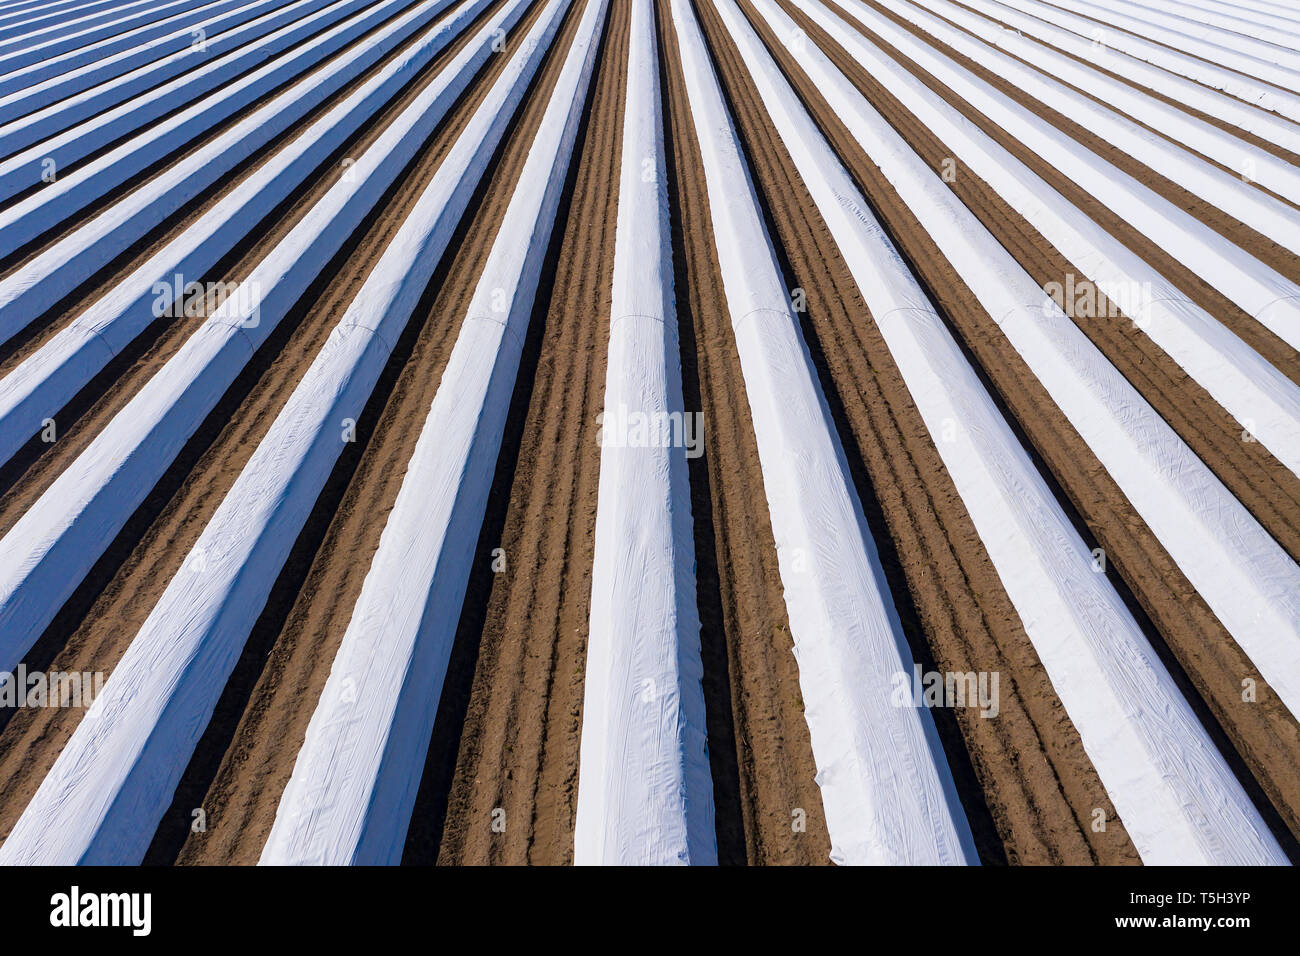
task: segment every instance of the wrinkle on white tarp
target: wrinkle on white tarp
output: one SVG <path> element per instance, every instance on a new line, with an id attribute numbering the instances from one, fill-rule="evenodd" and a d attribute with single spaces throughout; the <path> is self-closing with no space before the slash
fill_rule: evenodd
<path id="1" fill-rule="evenodd" d="M 261 864 L 383 865 L 400 863 L 498 458 L 536 293 L 582 118 L 607 13 L 607 0 L 590 0 L 585 9 L 472 298 L 323 691 L 310 722 L 260 860 Z M 542 16 L 560 20 L 569 0 L 560 0 Z"/>
<path id="2" fill-rule="evenodd" d="M 835 862 L 859 864 L 963 864 L 979 862 L 972 838 L 930 711 L 891 704 L 894 676 L 911 671 L 913 660 L 844 457 L 763 224 L 754 187 L 689 0 L 672 0 L 671 8 L 679 45 L 689 106 L 700 145 L 715 244 L 754 429 L 821 795 Z"/>
<path id="3" fill-rule="evenodd" d="M 597 509 L 574 843 L 574 864 L 632 865 L 717 864 L 712 781 L 708 755 L 687 450 L 671 254 L 663 121 L 653 1 L 632 0 L 603 426 Z M 631 416 L 651 424 L 653 439 L 634 443 L 618 431 Z M 673 436 L 675 414 L 681 430 Z"/>
<path id="4" fill-rule="evenodd" d="M 135 864 L 142 858 L 280 570 L 343 448 L 340 423 L 358 418 L 390 355 L 386 345 L 409 320 L 549 47 L 560 18 L 542 16 L 522 40 L 352 302 L 187 556 L 185 567 L 171 581 L 0 850 L 0 863 Z M 386 328 L 377 333 L 354 322 L 356 315 L 384 315 Z M 478 40 L 491 45 L 491 22 Z"/>
<path id="5" fill-rule="evenodd" d="M 1006 591 L 1136 848 L 1146 863 L 1285 863 L 1285 855 L 1108 579 L 1095 571 L 1092 555 L 850 177 L 733 2 L 718 0 L 718 9 L 742 55 L 777 130 L 845 260 Z M 835 87 L 848 97 L 852 88 L 844 76 L 812 67 L 820 90 Z M 762 14 L 777 9 L 769 0 L 756 0 Z"/>

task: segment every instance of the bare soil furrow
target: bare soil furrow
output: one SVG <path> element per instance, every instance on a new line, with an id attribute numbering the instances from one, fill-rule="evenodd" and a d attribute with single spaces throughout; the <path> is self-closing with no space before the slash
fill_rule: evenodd
<path id="1" fill-rule="evenodd" d="M 231 714 L 220 737 L 214 722 L 211 744 L 193 761 L 164 825 L 185 838 L 177 862 L 190 864 L 255 862 L 260 854 L 299 749 L 398 492 L 463 318 L 580 18 L 581 3 L 568 14 L 498 156 L 450 248 L 457 250 L 442 263 L 390 366 L 389 378 L 358 423 L 358 449 L 319 502 L 312 522 L 319 522 L 313 547 L 300 555 L 298 577 L 275 594 L 254 631 L 253 641 L 266 647 L 232 683 L 246 689 L 230 703 Z M 212 824 L 205 834 L 186 833 L 191 803 L 206 808 Z M 522 36 L 545 4 L 538 3 L 511 36 Z M 503 54 L 492 59 L 503 66 L 513 49 L 508 40 Z M 154 846 L 161 851 L 166 835 L 161 829 Z M 476 89 L 484 94 L 490 84 L 485 80 Z"/>
<path id="2" fill-rule="evenodd" d="M 28 655 L 28 669 L 110 672 L 174 575 L 179 572 L 190 549 L 360 287 L 508 57 L 495 56 L 367 221 L 363 223 L 255 356 Z M 0 778 L 6 798 L 0 808 L 0 831 L 6 834 L 80 719 L 81 710 L 25 710 L 15 711 L 0 733 Z M 270 614 L 292 597 L 279 588 L 268 603 Z M 520 36 L 537 12 L 534 7 L 510 36 Z M 302 534 L 309 540 L 319 529 L 311 524 Z M 400 350 L 389 366 L 400 367 Z M 253 638 L 250 654 L 261 645 Z"/>
<path id="3" fill-rule="evenodd" d="M 1183 679 L 1211 732 L 1227 745 L 1228 756 L 1255 796 L 1262 791 L 1293 834 L 1300 831 L 1300 727 L 1248 660 L 1045 391 L 896 192 L 822 100 L 806 76 L 796 74 L 801 91 L 845 163 L 863 187 L 901 252 L 907 257 L 1041 463 L 1079 520 L 1080 530 L 1107 553 L 1108 573 L 1139 616 L 1150 621 L 1149 635 L 1178 680 Z M 967 170 L 961 169 L 952 189 L 1040 284 L 1063 280 L 1074 268 L 1001 202 L 992 189 Z M 785 7 L 933 170 L 954 154 L 814 24 L 787 3 Z M 1129 321 L 1079 323 L 1110 359 L 1160 369 L 1161 358 L 1140 352 L 1145 337 L 1131 334 Z M 1184 376 L 1167 369 L 1162 377 L 1168 391 L 1169 420 L 1204 458 L 1186 427 L 1200 390 Z M 1278 513 L 1278 521 L 1261 520 L 1284 544 L 1293 524 L 1292 505 L 1228 484 L 1258 516 Z M 1255 680 L 1259 693 L 1255 702 L 1242 701 L 1242 679 Z M 1238 431 L 1221 435 L 1228 448 L 1242 444 Z M 1222 461 L 1205 458 L 1228 483 Z M 1149 400 L 1160 396 L 1144 389 Z"/>
<path id="4" fill-rule="evenodd" d="M 408 856 L 436 854 L 438 864 L 563 864 L 572 860 L 599 462 L 596 418 L 603 405 L 615 225 L 617 212 L 629 3 L 613 0 L 590 96 L 590 108 L 548 256 L 548 288 L 540 290 L 531 326 L 539 339 L 525 406 L 517 389 L 522 419 L 513 461 L 500 460 L 498 488 L 509 487 L 496 545 L 501 569 L 466 599 L 462 620 L 479 622 L 477 656 L 462 725 L 440 739 L 442 773 L 431 761 L 425 780 L 443 779 L 445 818 L 436 845 L 408 846 Z"/>
<path id="5" fill-rule="evenodd" d="M 944 721 L 951 764 L 967 758 L 974 767 L 980 792 L 967 816 L 991 814 L 997 831 L 981 835 L 976 818 L 972 820 L 984 859 L 1028 863 L 1136 862 L 1136 853 L 1119 825 L 1097 834 L 1090 827 L 1093 809 L 1099 807 L 1113 820 L 1115 813 L 1031 645 L 883 340 L 785 148 L 766 122 L 759 97 L 711 8 L 701 11 L 719 54 L 777 229 L 798 285 L 807 295 L 805 334 L 838 417 L 861 496 L 873 512 L 871 524 L 882 551 L 893 559 L 886 567 L 917 656 L 927 669 L 958 672 L 990 670 L 1000 673 L 1001 708 L 997 719 L 986 719 L 972 709 L 960 709 Z M 765 26 L 760 33 L 788 71 L 793 63 Z M 764 22 L 750 9 L 751 23 Z"/>

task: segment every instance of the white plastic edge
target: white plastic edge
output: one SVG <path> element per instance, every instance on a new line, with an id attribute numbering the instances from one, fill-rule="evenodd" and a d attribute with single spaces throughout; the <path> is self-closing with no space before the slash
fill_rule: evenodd
<path id="1" fill-rule="evenodd" d="M 1288 862 L 1279 845 L 1106 577 L 1096 571 L 1094 559 L 842 165 L 731 0 L 718 0 L 718 9 L 740 51 L 777 130 L 854 277 L 999 576 L 1135 847 L 1146 864 L 1252 864 Z M 848 93 L 847 79 L 818 72 L 818 85 L 834 83 Z M 768 0 L 755 0 L 765 13 L 774 7 Z"/>
<path id="2" fill-rule="evenodd" d="M 1300 715 L 1300 568 L 1068 317 L 1059 310 L 1010 254 L 862 96 L 834 77 L 843 77 L 819 49 L 806 48 L 800 61 L 862 148 L 892 184 L 962 278 L 1185 575 L 1292 712 Z M 782 25 L 789 22 L 760 0 L 759 9 Z"/>
<path id="3" fill-rule="evenodd" d="M 910 674 L 913 662 L 880 562 L 787 294 L 757 205 L 758 199 L 689 0 L 672 0 L 671 9 L 679 44 L 689 104 L 701 151 L 717 254 L 749 402 L 822 799 L 835 862 L 854 864 L 977 864 L 973 840 L 930 713 L 890 703 L 897 674 Z"/>
<path id="4" fill-rule="evenodd" d="M 666 182 L 665 150 L 653 0 L 632 0 L 607 368 L 602 421 L 602 440 L 574 843 L 574 864 L 612 865 L 717 864 L 712 781 L 708 755 L 687 450 L 687 413 L 683 400 Z M 633 422 L 647 424 L 643 442 L 627 427 Z"/>

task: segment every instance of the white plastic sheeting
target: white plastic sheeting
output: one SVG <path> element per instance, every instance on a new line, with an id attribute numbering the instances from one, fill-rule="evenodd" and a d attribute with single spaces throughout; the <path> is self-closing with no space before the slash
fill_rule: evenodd
<path id="1" fill-rule="evenodd" d="M 34 2 L 27 4 L 14 4 L 0 8 L 0 39 L 25 34 L 36 30 L 58 17 L 62 23 L 95 9 L 116 9 L 123 6 L 119 0 L 99 0 L 95 3 L 78 3 L 72 0 L 61 3 L 50 3 Z"/>
<path id="2" fill-rule="evenodd" d="M 778 132 L 854 277 L 998 574 L 1129 835 L 1145 863 L 1214 864 L 1286 863 L 1286 856 L 1108 580 L 1094 568 L 1093 557 L 847 173 L 732 0 L 719 0 L 718 7 Z M 818 70 L 819 88 L 833 82 L 847 98 L 855 92 L 844 75 Z"/>
<path id="3" fill-rule="evenodd" d="M 115 5 L 122 6 L 120 0 L 98 0 L 92 3 L 77 2 L 79 0 L 63 0 L 56 2 L 44 0 L 10 0 L 5 3 L 0 3 L 0 38 L 4 38 L 34 29 L 41 23 L 56 17 L 68 18 L 73 16 L 75 11 L 86 10 Z"/>
<path id="4" fill-rule="evenodd" d="M 1292 712 L 1300 716 L 1300 568 L 1077 327 L 1056 308 L 1028 274 L 870 104 L 860 94 L 848 94 L 836 77 L 842 76 L 819 50 L 804 50 L 801 61 L 855 139 L 891 183 L 983 306 L 1173 559 Z M 763 1 L 758 6 L 780 36 L 793 22 Z"/>
<path id="5" fill-rule="evenodd" d="M 245 70 L 282 51 L 312 33 L 330 26 L 353 7 L 351 0 L 303 0 L 266 8 L 276 0 L 258 0 L 226 15 L 211 20 L 208 29 L 214 29 L 230 19 L 235 22 L 206 40 L 202 48 L 193 45 L 192 34 L 186 29 L 187 46 L 174 52 L 159 51 L 153 44 L 123 52 L 28 85 L 0 97 L 0 155 L 8 156 L 169 80 L 191 70 L 183 86 L 189 98 L 200 96 L 238 73 L 224 71 L 223 65 L 242 63 Z M 143 115 L 150 119 L 164 114 L 168 106 Z M 197 65 L 218 67 L 209 71 L 193 70 Z M 321 17 L 311 16 L 324 8 Z M 0 78 L 0 89 L 4 89 L 4 78 Z"/>
<path id="6" fill-rule="evenodd" d="M 1292 73 L 1290 81 L 1271 80 L 1294 89 L 1300 77 L 1300 52 L 1272 42 L 1246 36 L 1220 25 L 1208 25 L 1158 9 L 1156 4 L 1130 2 L 1126 0 L 1089 0 L 1085 3 L 1071 3 L 1067 0 L 1058 4 L 1130 31 L 1147 35 L 1176 47 L 1249 73 L 1255 61 L 1284 67 Z M 1284 42 L 1295 40 L 1275 30 L 1273 36 Z M 1224 51 L 1231 52 L 1233 59 L 1224 58 Z M 1235 60 L 1238 55 L 1248 58 L 1244 61 Z"/>
<path id="7" fill-rule="evenodd" d="M 1088 279 L 1115 304 L 1285 466 L 1300 475 L 1300 388 L 1149 264 L 1053 188 L 861 34 L 808 0 L 795 1 L 874 75 L 889 78 L 891 90 L 906 107 Z M 847 13 L 879 33 L 1139 232 L 1158 237 L 1162 249 L 1286 341 L 1300 347 L 1300 288 L 1177 207 L 941 55 L 855 0 L 844 0 Z"/>
<path id="8" fill-rule="evenodd" d="M 188 555 L 186 566 L 171 582 L 0 849 L 0 864 L 135 864 L 143 856 L 280 569 L 341 452 L 345 419 L 357 420 L 402 330 L 410 317 L 549 46 L 569 0 L 553 0 L 516 50 L 269 430 Z"/>
<path id="9" fill-rule="evenodd" d="M 56 12 L 53 5 L 41 11 L 36 15 L 21 17 L 3 31 L 3 37 L 0 41 L 0 51 L 7 52 L 15 48 L 70 33 L 83 31 L 95 25 L 111 21 L 115 22 L 127 16 L 149 15 L 145 8 L 153 7 L 156 11 L 159 7 L 150 0 L 134 0 L 128 3 L 96 4 L 82 4 L 61 9 Z"/>
<path id="10" fill-rule="evenodd" d="M 390 0 L 363 10 L 333 28 L 218 89 L 69 172 L 64 172 L 0 212 L 0 249 L 11 250 L 35 238 L 143 170 L 245 108 L 255 107 L 245 118 L 198 150 L 193 150 L 161 176 L 126 198 L 148 195 L 150 208 L 165 215 L 199 192 L 299 118 L 450 5 L 451 0 L 423 3 L 409 9 L 362 42 L 336 56 L 337 52 L 401 8 L 406 0 Z M 0 197 L 6 198 L 40 181 L 47 162 L 55 163 L 55 173 L 134 128 L 135 103 L 129 103 L 46 140 L 0 163 Z M 315 70 L 262 106 L 253 106 L 261 97 L 319 65 Z M 175 187 L 180 167 L 187 171 L 179 180 L 184 189 L 172 189 L 166 206 L 161 191 L 164 182 Z M 159 96 L 175 98 L 175 82 L 157 92 Z"/>
<path id="11" fill-rule="evenodd" d="M 1117 29 L 1108 30 L 1096 21 L 1074 14 L 1041 0 L 997 0 L 998 4 L 1023 12 L 1084 37 L 1094 45 L 1093 63 L 1113 49 L 1174 73 L 1196 81 L 1296 121 L 1300 121 L 1300 95 L 1288 88 L 1263 81 L 1182 51 Z M 1122 68 L 1117 71 L 1125 76 Z"/>
<path id="12" fill-rule="evenodd" d="M 1276 2 L 1272 0 L 1229 0 L 1229 2 L 1215 2 L 1217 7 L 1228 7 L 1243 13 L 1248 10 L 1259 15 L 1265 15 L 1285 21 L 1300 24 L 1300 10 L 1289 4 L 1287 0 L 1280 0 Z"/>
<path id="13" fill-rule="evenodd" d="M 421 42 L 405 50 L 268 159 L 178 235 L 163 246 L 0 381 L 0 462 L 6 461 L 37 429 L 158 317 L 159 291 L 203 276 L 244 237 L 265 212 L 289 197 L 305 178 L 345 140 L 377 113 L 482 10 L 488 0 L 470 0 L 453 14 L 428 29 Z M 423 113 L 406 112 L 393 129 L 414 129 L 414 137 L 423 136 L 442 113 L 426 109 Z M 441 96 L 442 109 L 453 94 L 444 90 L 449 77 L 457 89 L 468 79 L 463 60 L 431 88 Z M 388 179 L 372 177 L 357 183 L 363 203 L 374 201 L 386 186 Z M 418 138 L 397 144 L 384 166 L 407 161 L 418 143 Z M 345 237 L 346 217 L 328 228 L 336 244 Z M 345 183 L 321 208 L 351 192 Z M 253 335 L 261 336 L 279 318 L 269 313 L 262 319 L 271 324 Z M 270 290 L 245 284 L 258 296 Z M 351 166 L 350 179 L 358 180 L 357 168 Z M 171 307 L 178 310 L 184 302 L 172 301 Z M 488 56 L 480 44 L 479 59 Z M 55 273 L 65 283 L 72 277 Z"/>
<path id="14" fill-rule="evenodd" d="M 588 3 L 472 299 L 320 699 L 261 856 L 261 864 L 396 864 L 400 862 L 502 439 L 534 299 L 581 121 L 607 9 L 607 0 Z"/>
<path id="15" fill-rule="evenodd" d="M 1291 251 L 1300 253 L 1300 218 L 1294 209 L 1255 188 L 1245 180 L 1255 181 L 1292 202 L 1300 204 L 1300 169 L 1216 126 L 1158 100 L 1118 80 L 941 0 L 881 0 L 883 5 L 986 68 L 1195 195 L 1226 212 Z M 1119 108 L 1147 126 L 1174 139 L 1178 146 L 1118 114 Z M 916 8 L 919 4 L 951 19 L 964 29 L 955 28 Z M 1205 162 L 1188 150 L 1210 157 L 1228 168 L 1229 172 Z M 965 31 L 1007 50 L 1013 57 L 991 49 Z M 1070 82 L 1087 96 L 1056 80 Z M 1210 90 L 1203 95 L 1219 97 Z"/>
<path id="16" fill-rule="evenodd" d="M 1280 39 L 1294 47 L 1300 43 L 1300 25 L 1295 21 L 1238 4 L 1223 3 L 1216 0 L 1200 0 L 1194 3 L 1183 0 L 1143 0 L 1141 5 L 1197 23 L 1217 27 L 1270 43 L 1275 43 Z"/>
<path id="17" fill-rule="evenodd" d="M 913 660 L 827 408 L 778 269 L 750 176 L 689 0 L 672 0 L 671 9 L 681 54 L 687 97 L 700 147 L 717 254 L 753 423 L 821 794 L 835 862 L 854 864 L 977 864 L 973 840 L 930 712 L 890 703 L 897 675 L 911 673 Z"/>
<path id="18" fill-rule="evenodd" d="M 143 10 L 75 30 L 69 29 L 72 24 L 61 24 L 35 34 L 19 36 L 0 42 L 0 75 L 72 51 L 74 56 L 60 61 L 67 66 L 76 66 L 98 55 L 106 55 L 169 32 L 179 25 L 193 22 L 207 14 L 236 5 L 240 0 L 210 0 L 201 4 L 202 0 L 173 0 L 169 3 L 149 5 Z"/>
<path id="19" fill-rule="evenodd" d="M 130 192 L 0 280 L 0 342 L 6 341 L 194 196 L 336 92 L 352 78 L 427 25 L 453 0 L 426 0 L 372 33 L 366 40 L 324 62 L 314 73 L 279 94 L 196 151 L 192 151 L 142 187 Z M 372 28 L 406 0 L 390 0 L 362 11 L 301 47 L 150 129 L 0 213 L 0 250 L 8 251 L 42 231 L 209 126 L 209 116 L 244 104 L 249 86 L 273 74 L 283 81 Z M 75 141 L 82 126 L 68 132 Z"/>
<path id="20" fill-rule="evenodd" d="M 1298 54 L 1287 50 L 1273 56 L 1258 49 L 1248 52 L 1241 47 L 1232 34 L 1207 28 L 1174 29 L 1152 22 L 1159 15 L 1150 11 L 1132 11 L 1135 15 L 1117 12 L 1118 5 L 1101 0 L 1055 0 L 1055 5 L 1115 28 L 1103 30 L 1106 40 L 1113 34 L 1122 30 L 1196 56 L 1208 61 L 1292 91 L 1300 90 L 1300 75 L 1293 63 Z"/>
<path id="21" fill-rule="evenodd" d="M 257 294 L 232 297 L 189 338 L 8 533 L 0 547 L 0 658 L 10 671 L 151 488 L 252 355 L 392 183 L 490 54 L 497 29 L 508 29 L 523 14 L 525 0 L 513 0 L 502 7 L 421 94 L 395 119 L 359 158 L 350 175 L 339 180 L 252 271 L 245 285 Z M 95 361 L 94 331 L 120 345 L 143 320 L 138 301 L 134 313 L 107 316 L 104 324 L 79 327 L 87 345 L 64 356 L 70 366 Z M 425 53 L 413 48 L 408 55 L 433 57 L 488 1 L 475 0 L 433 37 Z"/>
<path id="22" fill-rule="evenodd" d="M 70 34 L 78 34 L 98 25 L 115 24 L 124 19 L 138 18 L 161 14 L 160 6 L 174 8 L 180 3 L 182 10 L 187 0 L 172 0 L 171 4 L 151 4 L 146 0 L 134 0 L 128 3 L 119 3 L 107 6 L 87 5 L 69 8 L 57 13 L 44 11 L 39 15 L 22 18 L 3 29 L 0 39 L 0 55 Z M 188 0 L 188 6 L 194 6 L 209 0 Z"/>
<path id="23" fill-rule="evenodd" d="M 182 24 L 169 32 L 112 53 L 76 49 L 0 75 L 0 117 L 6 120 L 52 103 L 57 99 L 147 64 L 177 62 L 170 75 L 195 65 L 197 58 L 206 54 L 206 39 L 228 28 L 235 31 L 266 18 L 285 22 L 297 12 L 291 8 L 286 15 L 278 16 L 290 5 L 269 6 L 269 0 L 239 0 L 241 5 L 233 9 L 216 7 L 203 19 Z"/>
<path id="24" fill-rule="evenodd" d="M 644 445 L 619 434 L 602 443 L 575 828 L 574 864 L 629 865 L 717 863 L 712 782 L 708 759 L 689 479 L 684 442 L 686 436 L 673 277 L 653 0 L 632 0 L 609 342 L 604 404 L 607 427 L 624 413 L 650 423 L 653 435 Z M 674 440 L 672 415 L 681 425 Z"/>
<path id="25" fill-rule="evenodd" d="M 943 16 L 966 25 L 970 15 L 962 7 L 968 7 L 995 22 L 975 17 L 981 37 L 1037 65 L 1042 65 L 1039 50 L 1054 48 L 1070 55 L 1064 67 L 1047 70 L 1079 86 L 1071 76 L 1087 76 L 1091 82 L 1083 88 L 1092 90 L 1091 79 L 1105 81 L 1105 101 L 1141 119 L 1152 109 L 1140 104 L 1139 93 L 1122 85 L 1117 95 L 1112 95 L 1109 78 L 1098 72 L 1084 74 L 1079 60 L 1094 67 L 1118 73 L 1130 81 L 1291 151 L 1300 151 L 1300 127 L 1278 115 L 1267 112 L 1227 94 L 1146 62 L 1118 49 L 1022 13 L 993 0 L 966 0 L 960 7 L 952 0 L 915 0 Z M 1142 113 L 1129 108 L 1139 103 Z M 1031 37 L 1040 42 L 1036 44 L 1027 41 Z M 1300 96 L 1295 105 L 1300 112 Z M 1236 163 L 1225 164 L 1238 169 Z"/>

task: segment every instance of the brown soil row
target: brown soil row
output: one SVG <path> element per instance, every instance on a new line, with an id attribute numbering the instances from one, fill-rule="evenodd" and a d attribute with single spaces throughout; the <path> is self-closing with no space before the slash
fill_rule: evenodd
<path id="1" fill-rule="evenodd" d="M 155 322 L 62 408 L 48 411 L 57 424 L 58 441 L 49 445 L 35 438 L 0 468 L 0 535 L 6 533 L 24 512 L 101 431 L 104 425 L 124 407 L 151 376 L 167 362 L 202 323 L 200 318 L 164 319 Z M 244 239 L 205 277 L 192 277 L 200 281 L 230 283 L 243 281 L 257 265 L 337 182 L 343 158 L 362 154 L 465 46 L 496 6 L 486 11 L 410 81 L 399 94 L 331 154 L 286 201 L 250 227 Z M 69 321 L 125 274 L 116 272 L 110 280 L 87 283 L 76 307 L 64 311 L 64 320 Z M 56 333 L 52 327 L 28 343 L 0 367 L 3 375 Z M 169 218 L 159 243 L 167 242 L 194 220 L 187 215 L 178 221 Z M 271 158 L 269 152 L 259 158 L 257 166 Z M 157 243 L 151 243 L 148 255 L 156 251 Z"/>
<path id="2" fill-rule="evenodd" d="M 505 564 L 501 573 L 480 577 L 466 603 L 461 625 L 476 631 L 476 660 L 458 674 L 467 699 L 460 725 L 445 719 L 425 772 L 425 800 L 446 810 L 440 834 L 431 826 L 408 841 L 407 859 L 445 864 L 565 864 L 572 859 L 599 463 L 596 418 L 603 405 L 631 4 L 616 0 L 611 5 L 580 151 L 576 152 L 570 199 L 557 220 L 547 272 L 554 282 L 532 316 L 538 349 L 529 393 L 517 392 L 521 425 L 512 461 L 502 460 L 495 492 L 501 513 L 490 520 Z"/>
<path id="3" fill-rule="evenodd" d="M 1105 309 L 1099 318 L 1077 317 L 1076 323 L 1295 559 L 1300 560 L 1300 479 L 1271 455 L 1260 442 L 1243 441 L 1243 427 L 1161 349 L 1116 310 Z M 1073 203 L 1143 258 L 1284 373 L 1300 383 L 1300 355 L 1165 253 L 1157 240 L 1128 227 L 1114 214 L 899 53 L 897 58 L 923 79 L 929 88 L 957 108 Z M 1300 259 L 1262 238 L 1115 149 L 1085 129 L 1045 107 L 949 47 L 934 45 L 1020 102 L 1150 186 L 1160 186 L 1170 199 L 1216 229 L 1256 239 L 1241 245 L 1293 278 L 1300 274 Z M 1040 283 L 1065 281 L 1066 274 L 1084 277 L 991 191 L 985 190 L 993 205 L 967 198 L 975 176 L 959 166 L 954 190 L 1022 262 L 1035 261 L 1035 245 L 1048 254 L 1038 269 L 1027 269 Z M 851 20 L 871 41 L 891 50 L 880 38 Z M 998 228 L 1003 221 L 1012 224 L 1010 233 Z"/>
<path id="4" fill-rule="evenodd" d="M 1208 707 L 1202 717 L 1217 721 L 1288 827 L 1300 834 L 1300 735 L 1295 721 L 1207 607 L 960 278 L 887 181 L 826 106 L 805 76 L 795 71 L 799 86 L 844 162 L 861 184 L 892 236 L 957 333 L 1081 523 L 1083 531 L 1105 549 L 1113 579 L 1123 594 L 1131 593 L 1139 619 L 1149 618 L 1153 641 L 1180 680 L 1180 668 Z M 1206 420 L 1195 424 L 1206 434 L 1214 435 L 1216 423 L 1205 403 L 1210 399 L 1129 327 L 1128 321 L 1080 322 L 1080 326 L 1153 403 L 1285 545 L 1295 518 L 1294 499 L 1251 490 L 1270 470 L 1243 462 L 1239 479 L 1227 467 L 1235 454 L 1253 455 L 1255 446 L 1240 442 L 1240 431 L 1218 423 L 1222 447 L 1208 449 L 1191 425 L 1200 413 Z M 1040 284 L 1061 280 L 1074 269 L 972 173 L 962 168 L 952 189 Z M 913 118 L 890 93 L 812 23 L 787 5 L 787 9 L 919 154 L 936 171 L 953 152 Z M 1261 690 L 1256 703 L 1241 700 L 1242 679 L 1255 676 Z M 1042 163 L 1021 154 L 1038 171 L 1048 174 Z M 953 95 L 939 84 L 933 85 L 942 94 Z"/>
<path id="5" fill-rule="evenodd" d="M 288 398 L 474 110 L 508 59 L 496 55 L 376 210 L 302 298 L 228 392 L 28 656 L 28 668 L 111 671 Z M 81 710 L 51 709 L 17 711 L 0 732 L 0 788 L 6 796 L 0 808 L 0 833 L 7 833 L 78 722 Z M 534 8 L 510 36 L 519 37 L 538 12 Z M 284 597 L 280 588 L 268 603 L 271 614 Z M 140 380 L 120 383 L 127 396 L 139 387 Z"/>
<path id="6" fill-rule="evenodd" d="M 1002 708 L 997 719 L 983 719 L 974 708 L 936 714 L 983 858 L 989 862 L 1041 863 L 1136 862 L 1136 855 L 984 549 L 884 341 L 778 135 L 769 124 L 758 94 L 711 5 L 699 4 L 792 274 L 791 280 L 807 292 L 808 310 L 804 331 L 838 422 L 889 575 L 892 589 L 919 659 L 928 670 L 999 672 Z M 1092 832 L 1093 809 L 1102 808 L 1111 824 L 1104 832 Z M 780 47 L 768 31 L 762 31 L 772 50 Z M 782 52 L 781 65 L 789 71 L 794 61 Z M 963 780 L 962 765 L 974 767 L 969 780 Z"/>
<path id="7" fill-rule="evenodd" d="M 366 70 L 344 83 L 342 87 L 182 206 L 96 272 L 73 293 L 38 317 L 21 333 L 0 346 L 0 375 L 7 374 L 82 312 L 184 230 L 334 106 L 413 45 L 409 38 Z M 307 80 L 327 65 L 322 61 L 291 77 L 232 116 L 169 153 L 160 156 L 147 168 L 64 220 L 51 224 L 37 239 L 0 260 L 0 274 L 8 275 L 81 227 L 122 198 L 141 189 L 245 119 L 247 115 L 291 87 Z M 354 134 L 285 201 L 249 220 L 248 236 L 205 276 L 186 276 L 186 280 L 217 281 L 221 270 L 244 254 L 255 237 L 273 233 L 294 207 L 302 208 L 304 196 L 312 190 L 314 178 L 334 178 L 345 148 L 371 135 L 379 120 L 373 119 Z M 179 107 L 58 172 L 64 177 L 130 139 L 163 122 L 186 106 Z M 464 41 L 464 33 L 420 73 L 425 80 L 438 65 L 450 58 Z M 396 12 L 345 47 L 343 53 L 364 47 L 375 33 L 403 11 Z M 432 23 L 416 33 L 416 39 L 432 28 Z M 475 19 L 477 24 L 492 13 L 491 9 Z M 435 19 L 435 23 L 447 17 L 452 10 Z M 2 205 L 10 205 L 22 197 L 15 197 Z M 423 81 L 408 84 L 408 91 Z"/>
<path id="8" fill-rule="evenodd" d="M 1038 45 L 1067 57 L 1114 80 L 1122 82 L 1145 95 L 1232 134 L 1248 144 L 1270 153 L 1295 165 L 1300 165 L 1300 155 L 1261 138 L 1256 135 L 1153 90 L 1122 74 L 1098 67 L 1095 63 L 1062 50 L 1026 34 L 1022 34 L 1025 38 Z M 951 0 L 955 5 L 961 7 L 965 12 L 976 15 L 989 22 L 1004 27 L 1000 21 L 966 5 L 958 0 Z M 1087 89 L 1075 87 L 1079 92 L 1104 105 L 1108 105 L 1104 99 L 1095 95 Z M 1243 101 L 1244 105 L 1265 115 L 1277 115 L 1270 112 Z M 1157 135 L 1165 135 L 1138 123 Z M 1172 142 L 1178 142 L 1170 137 L 1164 137 Z"/>
<path id="9" fill-rule="evenodd" d="M 439 384 L 466 307 L 471 298 L 579 22 L 583 3 L 571 7 L 491 172 L 467 215 L 406 336 L 408 343 L 392 366 L 394 379 L 383 401 L 373 401 L 358 426 L 358 449 L 323 495 L 312 518 L 320 530 L 304 532 L 313 541 L 293 559 L 301 568 L 278 586 L 249 643 L 265 648 L 262 654 L 246 655 L 199 751 L 155 840 L 154 857 L 187 864 L 254 863 L 259 856 L 310 721 Z M 193 806 L 204 806 L 209 824 L 206 833 L 188 832 Z M 520 36 L 546 4 L 538 3 L 514 36 Z M 177 838 L 185 839 L 177 855 L 172 847 Z"/>

